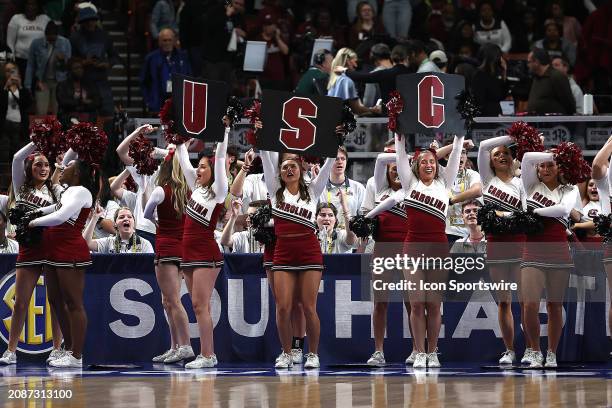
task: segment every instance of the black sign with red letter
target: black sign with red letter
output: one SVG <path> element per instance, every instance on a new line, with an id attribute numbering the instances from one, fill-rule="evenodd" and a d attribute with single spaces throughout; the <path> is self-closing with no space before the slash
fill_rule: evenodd
<path id="1" fill-rule="evenodd" d="M 404 108 L 399 117 L 399 133 L 440 133 L 461 134 L 465 133 L 464 121 L 457 109 L 458 101 L 455 97 L 465 88 L 464 76 L 430 72 L 397 76 L 396 84 L 404 102 Z"/>
<path id="2" fill-rule="evenodd" d="M 229 88 L 227 84 L 223 82 L 198 79 L 178 74 L 174 74 L 172 78 L 172 95 L 174 111 L 178 131 L 181 135 L 211 141 L 222 141 L 224 136 L 224 126 L 221 120 L 225 114 Z"/>
<path id="3" fill-rule="evenodd" d="M 290 152 L 321 157 L 337 157 L 338 139 L 334 130 L 341 120 L 343 103 L 340 98 L 321 96 L 305 96 L 298 94 L 280 91 L 264 90 L 262 98 L 261 113 L 261 119 L 263 124 L 262 135 L 258 138 L 257 147 L 264 150 L 283 152 Z"/>

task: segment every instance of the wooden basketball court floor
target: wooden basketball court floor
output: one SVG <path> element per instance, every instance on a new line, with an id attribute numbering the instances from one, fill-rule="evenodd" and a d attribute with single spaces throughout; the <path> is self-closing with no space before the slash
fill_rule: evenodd
<path id="1" fill-rule="evenodd" d="M 0 406 L 8 408 L 17 407 L 86 407 L 107 408 L 159 407 L 176 408 L 199 407 L 276 407 L 299 408 L 336 407 L 340 408 L 367 407 L 593 407 L 612 406 L 612 367 L 608 365 L 576 366 L 570 369 L 544 370 L 530 370 L 524 369 L 502 370 L 473 365 L 449 365 L 440 369 L 416 370 L 399 365 L 389 366 L 382 369 L 354 368 L 323 368 L 313 371 L 305 371 L 298 367 L 288 370 L 279 371 L 265 367 L 227 367 L 185 371 L 180 365 L 94 370 L 52 369 L 40 366 L 19 365 L 0 368 Z"/>

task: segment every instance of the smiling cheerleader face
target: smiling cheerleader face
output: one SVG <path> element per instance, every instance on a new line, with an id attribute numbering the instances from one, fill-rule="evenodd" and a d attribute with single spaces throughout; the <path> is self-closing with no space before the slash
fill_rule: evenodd
<path id="1" fill-rule="evenodd" d="M 45 182 L 49 178 L 50 172 L 50 167 L 49 163 L 47 159 L 44 155 L 36 155 L 33 160 L 31 169 L 32 171 L 32 179 L 35 184 L 41 184 Z"/>
<path id="2" fill-rule="evenodd" d="M 513 160 L 510 149 L 505 146 L 500 146 L 495 148 L 491 152 L 491 162 L 492 168 L 496 171 L 501 171 L 505 172 L 511 167 Z"/>
<path id="3" fill-rule="evenodd" d="M 427 183 L 433 181 L 436 176 L 437 170 L 437 161 L 435 156 L 430 151 L 425 151 L 419 155 L 418 160 L 418 171 L 419 179 L 423 182 Z"/>

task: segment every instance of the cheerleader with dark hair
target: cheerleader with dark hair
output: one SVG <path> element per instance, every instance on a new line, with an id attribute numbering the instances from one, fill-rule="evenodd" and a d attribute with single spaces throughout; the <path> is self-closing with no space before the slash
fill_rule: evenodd
<path id="1" fill-rule="evenodd" d="M 520 179 L 514 175 L 514 163 L 513 151 L 507 146 L 516 141 L 510 136 L 501 136 L 481 141 L 479 148 L 477 161 L 483 187 L 483 198 L 485 204 L 494 205 L 501 215 L 518 211 L 526 210 L 526 196 Z M 487 247 L 487 261 L 492 282 L 520 282 L 520 263 L 522 258 L 524 242 L 526 238 L 524 234 L 497 233 L 488 231 L 486 235 Z M 512 291 L 496 291 L 496 299 L 498 303 L 498 318 L 504 344 L 506 349 L 499 361 L 500 364 L 511 364 L 515 362 L 516 356 L 514 345 L 514 320 L 512 312 Z M 526 349 L 522 362 L 526 363 L 530 361 L 534 346 L 525 332 Z M 524 313 L 521 313 L 521 319 L 524 319 Z"/>
<path id="2" fill-rule="evenodd" d="M 395 192 L 366 216 L 370 218 L 391 209 L 401 201 L 405 200 L 407 219 L 407 233 L 405 237 L 403 252 L 410 257 L 428 259 L 433 257 L 436 261 L 432 267 L 426 266 L 419 269 L 404 271 L 405 279 L 416 283 L 416 289 L 409 292 L 411 329 L 417 353 L 413 366 L 417 368 L 432 367 L 441 367 L 437 355 L 437 345 L 441 322 L 441 313 L 442 293 L 438 290 L 421 290 L 420 282 L 431 282 L 436 283 L 447 282 L 448 271 L 436 268 L 435 263 L 449 256 L 448 242 L 445 232 L 447 211 L 449 203 L 449 190 L 453 185 L 458 172 L 461 152 L 464 137 L 455 137 L 446 169 L 438 164 L 436 153 L 433 149 L 415 152 L 411 167 L 406 166 L 410 161 L 406 152 L 405 141 L 401 136 L 396 134 L 397 171 L 403 188 Z M 424 341 L 427 337 L 427 349 Z"/>
<path id="3" fill-rule="evenodd" d="M 190 342 L 187 314 L 182 304 L 180 291 L 182 280 L 180 265 L 182 257 L 182 241 L 186 207 L 190 190 L 181 169 L 178 157 L 175 153 L 175 147 L 171 146 L 168 154 L 160 166 L 156 181 L 157 185 L 153 191 L 146 205 L 143 216 L 155 223 L 155 211 L 157 211 L 156 252 L 156 278 L 162 294 L 162 304 L 167 315 L 170 329 L 171 345 L 170 349 L 164 353 L 153 358 L 153 362 L 174 363 L 195 357 Z"/>
<path id="4" fill-rule="evenodd" d="M 305 368 L 318 368 L 320 364 L 317 352 L 319 343 L 320 324 L 316 309 L 316 302 L 323 264 L 321 249 L 316 234 L 316 213 L 317 199 L 323 191 L 335 159 L 328 158 L 318 174 L 307 187 L 301 161 L 293 156 L 285 157 L 279 164 L 274 153 L 261 150 L 265 181 L 270 194 L 275 233 L 277 240 L 274 251 L 273 264 L 274 282 L 277 311 L 277 327 L 283 351 L 274 363 L 276 368 L 290 368 L 294 363 L 291 355 L 292 325 L 291 312 L 295 302 L 301 302 L 306 320 L 306 329 L 309 339 L 309 352 L 306 356 Z"/>
<path id="5" fill-rule="evenodd" d="M 521 284 L 524 303 L 526 330 L 534 351 L 529 367 L 541 367 L 543 363 L 547 367 L 557 367 L 556 351 L 561 335 L 563 325 L 562 310 L 565 291 L 568 285 L 569 274 L 573 266 L 566 232 L 569 225 L 569 216 L 577 201 L 578 189 L 565 181 L 552 152 L 528 152 L 523 157 L 521 165 L 521 178 L 527 197 L 527 208 L 543 218 L 544 227 L 542 231 L 527 236 L 521 267 Z M 548 349 L 545 361 L 540 348 L 540 319 L 539 314 L 541 294 L 546 288 L 548 323 Z"/>
<path id="6" fill-rule="evenodd" d="M 29 222 L 29 227 L 50 227 L 44 232 L 46 261 L 47 266 L 46 273 L 49 302 L 57 314 L 63 332 L 70 330 L 72 343 L 62 358 L 51 361 L 49 364 L 55 367 L 82 367 L 82 355 L 87 325 L 87 318 L 83 302 L 83 295 L 85 280 L 85 268 L 91 264 L 91 258 L 88 246 L 81 234 L 99 190 L 99 176 L 96 167 L 82 160 L 77 160 L 70 163 L 64 170 L 60 179 L 60 183 L 68 185 L 57 206 L 49 206 L 40 210 L 43 216 Z M 67 310 L 62 306 L 67 305 Z"/>
<path id="7" fill-rule="evenodd" d="M 193 190 L 185 208 L 186 217 L 183 231 L 182 244 L 181 266 L 191 298 L 199 329 L 201 350 L 195 360 L 184 366 L 189 369 L 212 367 L 217 366 L 217 359 L 214 353 L 213 326 L 210 308 L 210 301 L 216 280 L 223 262 L 223 257 L 214 236 L 215 229 L 228 192 L 228 183 L 225 162 L 229 130 L 229 120 L 224 117 L 225 129 L 224 140 L 217 145 L 214 160 L 203 155 L 199 160 L 197 169 L 192 167 L 186 145 L 182 144 L 177 147 L 179 162 L 188 186 Z"/>
<path id="8" fill-rule="evenodd" d="M 15 205 L 29 211 L 35 210 L 55 204 L 58 200 L 62 190 L 60 186 L 52 183 L 50 165 L 46 155 L 36 151 L 36 145 L 31 142 L 21 149 L 14 155 L 12 163 L 12 193 L 15 198 Z M 19 337 L 22 332 L 30 300 L 39 278 L 43 272 L 43 267 L 45 260 L 45 241 L 20 245 L 16 265 L 15 298 L 10 325 L 8 347 L 0 359 L 0 364 L 16 364 L 17 359 L 16 352 Z M 54 349 L 49 357 L 49 360 L 59 357 L 63 354 L 60 348 L 62 337 L 56 318 L 55 313 L 51 312 L 53 327 L 53 341 Z M 66 346 L 70 344 L 70 331 L 64 332 Z M 6 207 L 12 207 L 10 201 Z"/>

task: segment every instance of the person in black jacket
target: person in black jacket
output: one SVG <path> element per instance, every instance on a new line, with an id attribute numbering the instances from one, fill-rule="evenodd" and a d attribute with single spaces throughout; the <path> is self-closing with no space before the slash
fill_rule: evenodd
<path id="1" fill-rule="evenodd" d="M 58 118 L 65 128 L 69 126 L 72 118 L 82 121 L 91 121 L 95 119 L 95 115 L 97 110 L 100 105 L 100 98 L 96 87 L 83 80 L 84 68 L 82 60 L 74 56 L 69 62 L 70 75 L 66 80 L 58 83 L 57 88 Z"/>
<path id="2" fill-rule="evenodd" d="M 8 185 L 8 181 L 3 178 L 10 172 L 6 166 L 10 165 L 13 156 L 26 142 L 28 136 L 29 122 L 28 112 L 32 102 L 32 97 L 29 91 L 23 86 L 17 65 L 11 62 L 7 62 L 4 67 L 4 85 L 0 93 L 0 164 L 2 167 L 0 173 L 3 179 L 0 185 L 4 186 Z"/>
<path id="3" fill-rule="evenodd" d="M 472 90 L 475 98 L 481 109 L 481 116 L 497 116 L 501 114 L 501 107 L 500 102 L 504 100 L 508 93 L 508 89 L 506 85 L 506 63 L 503 57 L 500 47 L 491 43 L 483 45 L 480 52 L 480 58 L 482 62 L 478 68 L 472 80 Z"/>

